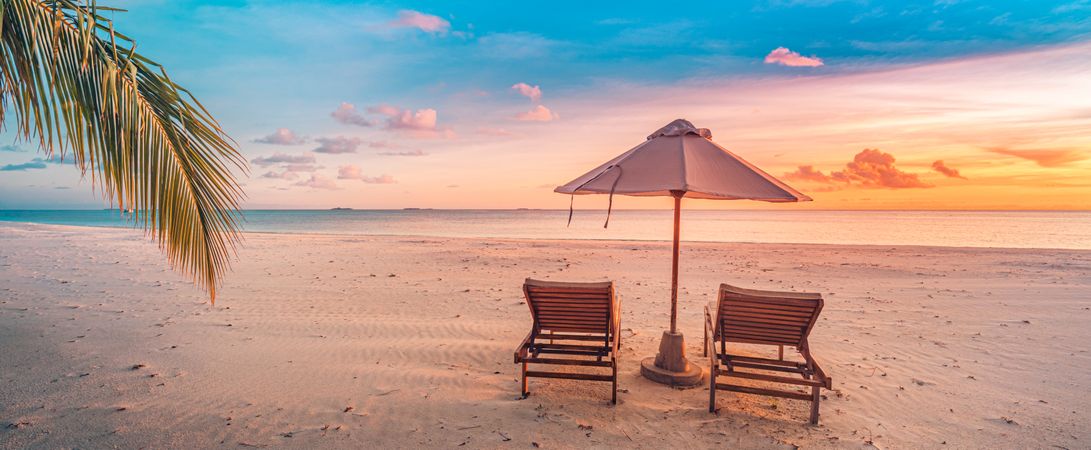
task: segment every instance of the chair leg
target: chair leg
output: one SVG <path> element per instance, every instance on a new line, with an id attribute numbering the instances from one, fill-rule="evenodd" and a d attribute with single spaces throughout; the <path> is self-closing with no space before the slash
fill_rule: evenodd
<path id="1" fill-rule="evenodd" d="M 810 419 L 810 425 L 817 425 L 819 416 L 820 394 L 820 388 L 816 386 L 812 388 L 812 403 Z"/>
<path id="2" fill-rule="evenodd" d="M 705 327 L 701 327 L 705 330 L 703 331 L 704 335 L 702 349 L 703 349 L 702 356 L 707 357 L 708 355 L 708 331 L 707 326 L 703 326 Z"/>
<path id="3" fill-rule="evenodd" d="M 617 363 L 616 359 L 612 359 L 612 378 L 613 376 L 612 385 L 612 398 L 611 403 L 615 405 L 617 404 Z"/>
<path id="4" fill-rule="evenodd" d="M 527 365 L 526 361 L 523 361 L 521 367 L 522 382 L 521 385 L 521 394 L 522 398 L 526 398 L 529 394 L 528 387 L 526 371 L 527 373 Z"/>
<path id="5" fill-rule="evenodd" d="M 709 413 L 715 413 L 716 409 L 716 377 L 718 366 L 719 365 L 715 363 L 711 365 L 709 376 Z"/>

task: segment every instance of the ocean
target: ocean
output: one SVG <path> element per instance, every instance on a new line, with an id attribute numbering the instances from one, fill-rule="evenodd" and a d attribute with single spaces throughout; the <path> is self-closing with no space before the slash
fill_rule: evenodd
<path id="1" fill-rule="evenodd" d="M 841 211 L 683 210 L 681 236 L 684 241 L 727 242 L 886 245 L 910 245 L 967 247 L 1091 249 L 1091 211 L 1060 212 L 1054 211 Z M 672 233 L 672 210 L 617 210 L 613 212 L 608 228 L 604 228 L 605 210 L 577 210 L 569 227 L 567 210 L 425 210 L 247 210 L 243 212 L 244 230 L 252 232 L 505 238 L 669 241 Z M 133 227 L 118 210 L 0 210 L 0 221 L 9 221 L 101 227 Z"/>

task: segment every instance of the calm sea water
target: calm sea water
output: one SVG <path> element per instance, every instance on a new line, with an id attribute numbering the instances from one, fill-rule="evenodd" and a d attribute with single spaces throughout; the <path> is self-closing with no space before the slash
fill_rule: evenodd
<path id="1" fill-rule="evenodd" d="M 873 211 L 719 211 L 683 210 L 682 239 L 688 241 L 838 244 L 1091 249 L 1091 212 Z M 608 229 L 603 229 L 604 211 L 576 211 L 571 227 L 566 227 L 568 210 L 249 210 L 244 212 L 246 231 L 262 232 L 551 239 L 670 240 L 672 231 L 672 211 L 624 210 L 614 212 Z M 86 226 L 127 227 L 132 225 L 117 211 L 94 210 L 34 211 L 0 210 L 0 220 Z"/>

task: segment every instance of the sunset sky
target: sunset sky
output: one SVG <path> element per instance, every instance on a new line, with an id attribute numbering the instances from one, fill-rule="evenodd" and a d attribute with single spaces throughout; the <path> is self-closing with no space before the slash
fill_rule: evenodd
<path id="1" fill-rule="evenodd" d="M 130 10 L 113 15 L 117 28 L 139 42 L 139 51 L 165 65 L 172 78 L 193 92 L 216 116 L 250 162 L 250 174 L 240 174 L 247 196 L 245 208 L 517 208 L 568 208 L 569 198 L 551 190 L 644 140 L 649 133 L 679 117 L 711 130 L 715 141 L 816 199 L 807 204 L 690 201 L 694 208 L 937 209 L 1091 209 L 1091 0 L 1025 2 L 936 0 L 927 2 L 810 0 L 718 3 L 697 7 L 645 3 L 549 2 L 487 5 L 482 2 L 216 2 L 151 0 L 102 2 Z M 9 125 L 0 138 L 0 208 L 100 208 L 103 201 L 72 165 L 50 162 L 34 145 L 16 141 Z M 614 202 L 618 208 L 669 208 L 669 200 L 625 198 Z M 606 198 L 577 197 L 577 208 L 603 208 Z"/>

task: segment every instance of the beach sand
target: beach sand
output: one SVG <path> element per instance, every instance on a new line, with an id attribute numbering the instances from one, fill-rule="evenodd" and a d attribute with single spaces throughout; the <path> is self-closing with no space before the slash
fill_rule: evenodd
<path id="1" fill-rule="evenodd" d="M 453 239 L 446 238 L 248 234 L 215 306 L 167 264 L 159 250 L 138 231 L 6 223 L 0 229 L 0 447 L 177 448 L 317 447 L 648 448 L 729 446 L 739 448 L 1090 448 L 1091 440 L 1091 251 L 868 246 L 689 243 L 683 245 L 679 320 L 691 359 L 701 364 L 702 309 L 722 281 L 744 287 L 821 292 L 826 307 L 810 338 L 815 356 L 833 378 L 835 389 L 824 393 L 820 426 L 808 426 L 808 403 L 720 392 L 718 414 L 709 414 L 707 385 L 681 391 L 652 383 L 639 376 L 639 360 L 654 353 L 669 315 L 669 243 Z M 519 286 L 526 276 L 559 280 L 616 280 L 623 301 L 619 405 L 609 405 L 609 383 L 531 379 L 531 397 L 518 400 L 518 371 L 511 355 L 531 325 Z"/>

